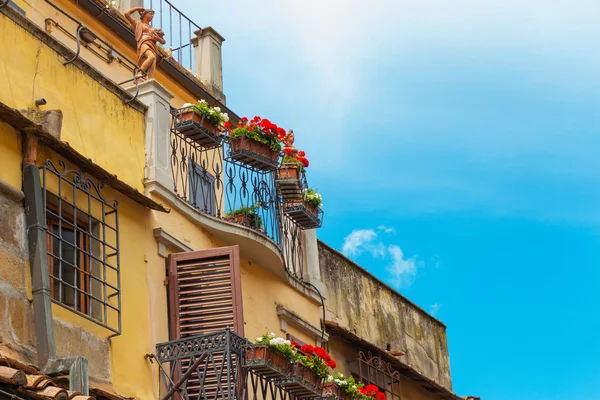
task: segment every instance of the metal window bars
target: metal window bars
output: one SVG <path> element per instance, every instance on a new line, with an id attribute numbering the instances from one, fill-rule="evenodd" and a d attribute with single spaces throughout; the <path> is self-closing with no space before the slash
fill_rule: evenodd
<path id="1" fill-rule="evenodd" d="M 360 382 L 367 384 L 372 384 L 378 387 L 380 391 L 383 391 L 386 395 L 387 400 L 401 400 L 401 375 L 390 363 L 386 361 L 379 355 L 375 355 L 369 352 L 358 351 L 358 375 Z"/>
<path id="2" fill-rule="evenodd" d="M 52 160 L 47 160 L 42 168 L 43 195 L 45 206 L 44 213 L 46 222 L 48 259 L 50 270 L 50 280 L 52 301 L 113 332 L 113 336 L 121 334 L 121 297 L 118 202 L 114 200 L 106 200 L 102 194 L 103 182 L 96 183 L 83 173 L 68 168 L 65 162 L 59 161 L 58 167 Z"/>

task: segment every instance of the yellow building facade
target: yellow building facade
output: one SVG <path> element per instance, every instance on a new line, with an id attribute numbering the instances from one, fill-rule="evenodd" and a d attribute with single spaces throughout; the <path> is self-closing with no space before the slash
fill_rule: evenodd
<path id="1" fill-rule="evenodd" d="M 228 112 L 234 123 L 239 118 L 226 107 L 221 74 L 220 48 L 223 38 L 211 28 L 193 33 L 191 20 L 187 34 L 193 40 L 176 44 L 176 33 L 167 37 L 177 47 L 172 54 L 161 48 L 155 79 L 135 83 L 135 45 L 122 13 L 101 0 L 0 1 L 0 114 L 0 316 L 0 396 L 66 399 L 81 395 L 108 398 L 162 399 L 179 379 L 207 388 L 174 393 L 182 398 L 273 397 L 250 384 L 253 375 L 243 368 L 245 354 L 240 347 L 266 332 L 326 348 L 338 362 L 338 371 L 369 381 L 369 376 L 387 392 L 388 399 L 455 399 L 451 386 L 445 326 L 316 239 L 315 228 L 323 214 L 299 220 L 282 201 L 276 170 L 265 158 L 253 163 L 222 137 L 211 136 L 212 144 L 200 143 L 180 118 L 183 105 L 201 99 Z M 213 367 L 212 373 L 184 376 L 197 354 L 210 346 L 225 346 L 201 365 Z M 350 304 L 338 283 L 343 277 L 360 289 Z M 254 213 L 238 221 L 236 211 L 249 208 Z M 303 397 L 276 387 L 281 396 Z M 163 0 L 162 12 L 177 10 Z M 261 385 L 274 384 L 260 376 Z"/>

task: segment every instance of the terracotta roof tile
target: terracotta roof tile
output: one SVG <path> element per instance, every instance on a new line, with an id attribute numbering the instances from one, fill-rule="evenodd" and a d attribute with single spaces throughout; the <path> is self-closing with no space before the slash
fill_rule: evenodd
<path id="1" fill-rule="evenodd" d="M 26 376 L 24 372 L 20 370 L 11 368 L 10 367 L 0 366 L 0 382 L 2 382 L 14 385 L 18 385 L 20 386 L 26 384 Z"/>
<path id="2" fill-rule="evenodd" d="M 94 397 L 81 395 L 83 394 L 79 392 L 69 391 L 56 385 L 52 378 L 39 374 L 39 371 L 34 367 L 9 358 L 0 354 L 0 388 L 4 385 L 9 385 L 14 392 L 24 397 L 40 400 L 94 400 Z"/>

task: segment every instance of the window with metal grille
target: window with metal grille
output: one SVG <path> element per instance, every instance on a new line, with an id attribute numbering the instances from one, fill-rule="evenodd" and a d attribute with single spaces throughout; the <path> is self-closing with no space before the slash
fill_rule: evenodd
<path id="1" fill-rule="evenodd" d="M 380 391 L 385 392 L 387 400 L 401 400 L 401 378 L 400 374 L 390 363 L 386 361 L 379 355 L 374 355 L 370 352 L 365 353 L 359 350 L 357 362 L 358 366 L 358 371 L 354 371 L 352 375 L 361 382 L 365 384 L 372 384 L 378 387 Z"/>
<path id="2" fill-rule="evenodd" d="M 64 162 L 59 162 L 59 168 L 49 159 L 42 169 L 43 194 L 45 206 L 45 216 L 47 231 L 47 248 L 51 295 L 52 301 L 89 320 L 93 321 L 110 330 L 116 335 L 121 333 L 121 319 L 120 266 L 118 204 L 116 200 L 107 201 L 102 194 L 103 183 L 97 183 L 79 171 L 68 169 Z"/>

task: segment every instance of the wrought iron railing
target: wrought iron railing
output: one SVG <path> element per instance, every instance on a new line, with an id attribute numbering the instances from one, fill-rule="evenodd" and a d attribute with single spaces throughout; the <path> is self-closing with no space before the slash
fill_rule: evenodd
<path id="1" fill-rule="evenodd" d="M 301 170 L 295 184 L 278 177 L 279 155 L 258 147 L 250 141 L 243 142 L 238 138 L 230 138 L 219 133 L 215 127 L 206 121 L 204 116 L 194 113 L 192 107 L 172 109 L 171 144 L 171 168 L 174 193 L 199 211 L 213 217 L 250 228 L 271 239 L 281 248 L 286 268 L 295 279 L 304 280 L 305 257 L 304 230 L 320 227 L 324 214 L 320 208 L 313 208 L 302 201 L 307 186 L 305 174 Z"/>
<path id="2" fill-rule="evenodd" d="M 221 332 L 196 336 L 159 344 L 156 347 L 156 359 L 159 365 L 161 392 L 160 399 L 174 398 L 178 400 L 194 400 L 243 399 L 245 390 L 245 379 L 242 369 L 242 347 L 249 341 L 228 329 Z"/>
<path id="3" fill-rule="evenodd" d="M 196 114 L 192 115 L 197 121 L 185 119 L 186 109 L 173 110 L 171 137 L 171 168 L 175 193 L 199 211 L 216 218 L 248 227 L 270 238 L 281 246 L 281 230 L 277 197 L 274 181 L 275 170 L 264 170 L 232 158 L 233 149 L 228 139 L 205 127 L 204 120 Z"/>
<path id="4" fill-rule="evenodd" d="M 247 359 L 257 356 L 251 348 L 249 340 L 227 329 L 216 333 L 195 336 L 159 344 L 156 347 L 156 355 L 151 356 L 159 364 L 160 400 L 174 399 L 179 400 L 293 400 L 308 399 L 315 400 L 321 397 L 322 383 L 313 384 L 306 367 L 298 365 L 305 373 L 298 373 L 296 365 L 284 360 L 287 366 L 282 375 L 269 373 L 269 369 L 263 369 L 247 365 Z"/>
<path id="5" fill-rule="evenodd" d="M 164 38 L 166 41 L 165 48 L 171 47 L 173 58 L 186 69 L 194 70 L 194 62 L 195 58 L 193 49 L 192 38 L 196 37 L 196 31 L 201 32 L 201 28 L 172 4 L 167 0 L 144 0 L 144 7 L 155 10 L 155 16 L 153 20 L 153 25 L 165 32 Z"/>

